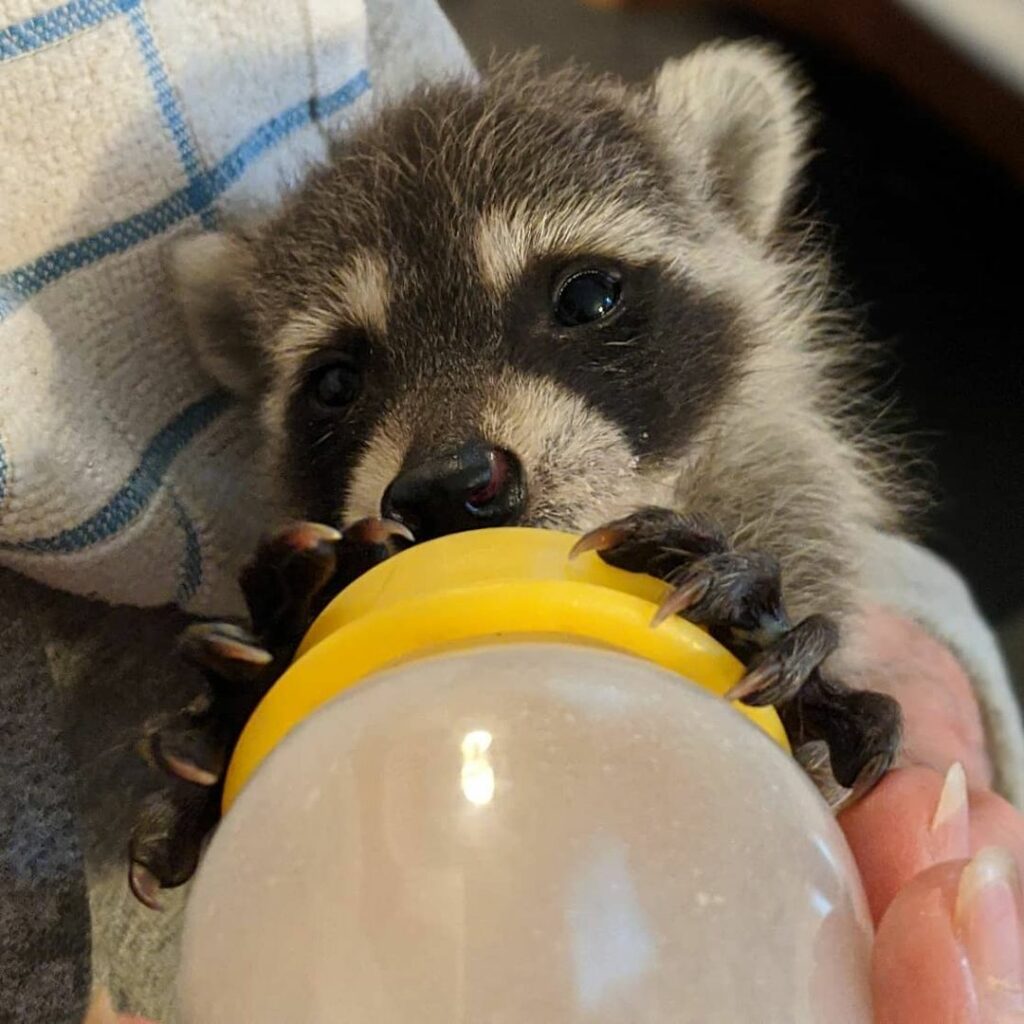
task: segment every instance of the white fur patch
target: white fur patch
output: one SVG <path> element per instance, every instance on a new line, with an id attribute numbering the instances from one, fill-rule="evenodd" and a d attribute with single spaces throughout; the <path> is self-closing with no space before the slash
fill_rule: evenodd
<path id="1" fill-rule="evenodd" d="M 298 373 L 305 359 L 323 347 L 336 321 L 331 316 L 330 312 L 322 308 L 310 308 L 289 318 L 268 347 L 268 358 L 271 365 L 270 388 L 264 395 L 262 406 L 264 434 L 272 448 L 282 444 L 285 434 L 285 422 L 289 399 L 296 385 Z M 276 464 L 277 451 L 271 453 L 271 464 Z"/>
<path id="2" fill-rule="evenodd" d="M 342 520 L 345 525 L 349 525 L 363 518 L 380 515 L 381 500 L 386 489 L 399 472 L 412 439 L 410 430 L 401 416 L 390 411 L 383 416 L 379 425 L 366 443 L 360 457 L 353 470 L 342 513 Z"/>
<path id="3" fill-rule="evenodd" d="M 552 197 L 545 201 L 524 201 L 485 212 L 478 221 L 474 237 L 476 259 L 484 282 L 499 295 L 506 292 L 517 279 L 531 258 L 556 253 L 567 255 L 599 254 L 630 261 L 643 262 L 672 254 L 675 241 L 673 233 L 663 219 L 642 208 L 606 197 L 596 198 L 578 197 L 566 203 Z"/>
<path id="4" fill-rule="evenodd" d="M 390 294 L 390 284 L 387 264 L 381 254 L 362 248 L 353 253 L 334 273 L 329 292 L 337 304 L 337 310 L 347 324 L 357 327 L 363 327 L 383 335 L 387 329 Z"/>
<path id="5" fill-rule="evenodd" d="M 239 318 L 244 283 L 253 270 L 252 255 L 241 240 L 221 232 L 210 232 L 184 238 L 170 248 L 168 267 L 186 323 L 193 348 L 204 370 L 236 394 L 253 395 L 259 385 L 253 342 L 245 337 Z"/>
<path id="6" fill-rule="evenodd" d="M 389 293 L 387 265 L 380 254 L 364 249 L 355 252 L 333 272 L 324 296 L 315 304 L 290 317 L 280 329 L 268 348 L 272 385 L 263 402 L 263 420 L 267 438 L 283 438 L 289 396 L 293 393 L 300 368 L 307 358 L 328 344 L 332 333 L 342 325 L 382 333 L 386 330 Z"/>
<path id="7" fill-rule="evenodd" d="M 287 375 L 308 356 L 323 346 L 333 331 L 342 325 L 382 333 L 386 331 L 389 299 L 387 267 L 381 255 L 365 250 L 358 250 L 332 272 L 324 293 L 312 304 L 290 318 L 280 330 L 269 351 L 276 373 Z"/>
<path id="8" fill-rule="evenodd" d="M 664 503 L 670 498 L 675 473 L 642 472 L 622 430 L 581 398 L 547 379 L 508 370 L 494 387 L 481 415 L 482 435 L 495 446 L 506 448 L 516 454 L 526 471 L 529 500 L 526 518 L 533 525 L 578 530 L 592 527 L 647 503 Z"/>
<path id="9" fill-rule="evenodd" d="M 805 90 L 785 60 L 768 48 L 746 44 L 721 44 L 702 47 L 683 59 L 668 61 L 656 75 L 654 94 L 656 115 L 662 130 L 684 161 L 696 154 L 710 189 L 720 190 L 745 229 L 758 238 L 766 237 L 778 224 L 782 210 L 803 163 L 808 124 L 802 108 Z"/>

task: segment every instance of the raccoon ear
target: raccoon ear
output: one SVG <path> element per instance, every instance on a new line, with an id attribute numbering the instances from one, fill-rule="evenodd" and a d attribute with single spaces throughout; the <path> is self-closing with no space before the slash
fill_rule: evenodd
<path id="1" fill-rule="evenodd" d="M 262 382 L 262 359 L 249 313 L 244 302 L 244 284 L 253 267 L 252 256 L 244 240 L 224 233 L 212 232 L 189 237 L 180 241 L 170 250 L 170 270 L 194 349 L 201 365 L 211 376 L 235 394 L 245 397 L 255 396 Z"/>
<path id="2" fill-rule="evenodd" d="M 802 109 L 806 90 L 782 55 L 767 46 L 738 43 L 702 47 L 684 58 L 667 62 L 656 75 L 652 90 L 656 119 L 689 167 L 695 154 L 708 192 L 733 213 L 744 231 L 755 238 L 765 238 L 777 226 L 791 190 L 804 163 L 809 123 Z"/>

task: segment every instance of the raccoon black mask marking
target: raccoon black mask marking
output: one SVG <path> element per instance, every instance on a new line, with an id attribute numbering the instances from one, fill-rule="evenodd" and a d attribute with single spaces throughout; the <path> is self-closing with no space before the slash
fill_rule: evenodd
<path id="1" fill-rule="evenodd" d="M 583 530 L 645 504 L 697 511 L 719 522 L 731 541 L 768 550 L 781 560 L 792 609 L 840 611 L 850 596 L 860 544 L 870 531 L 895 521 L 885 472 L 847 422 L 853 383 L 845 365 L 846 327 L 830 308 L 821 254 L 782 230 L 781 218 L 801 164 L 806 132 L 800 87 L 779 56 L 755 46 L 709 47 L 665 66 L 643 90 L 570 70 L 544 76 L 527 60 L 499 67 L 481 80 L 425 88 L 347 135 L 280 210 L 262 224 L 190 240 L 177 251 L 176 270 L 190 327 L 209 371 L 258 404 L 268 455 L 297 516 L 339 525 L 387 511 L 424 536 L 509 522 Z"/>

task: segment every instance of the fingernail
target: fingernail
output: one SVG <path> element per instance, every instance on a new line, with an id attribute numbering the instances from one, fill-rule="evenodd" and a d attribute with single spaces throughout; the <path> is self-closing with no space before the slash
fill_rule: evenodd
<path id="1" fill-rule="evenodd" d="M 981 849 L 964 869 L 959 883 L 955 911 L 955 925 L 969 962 L 979 1003 L 983 1006 L 996 1005 L 1018 1005 L 1024 988 L 1024 970 L 1020 932 L 1020 882 L 1014 857 L 1005 848 L 992 846 Z"/>
<path id="2" fill-rule="evenodd" d="M 946 825 L 956 816 L 961 814 L 967 805 L 967 793 L 965 773 L 961 762 L 954 762 L 947 771 L 936 809 L 931 822 L 931 830 L 934 832 Z"/>
<path id="3" fill-rule="evenodd" d="M 948 769 L 930 825 L 930 845 L 935 863 L 964 858 L 969 855 L 969 818 L 966 776 L 961 762 L 954 762 Z"/>

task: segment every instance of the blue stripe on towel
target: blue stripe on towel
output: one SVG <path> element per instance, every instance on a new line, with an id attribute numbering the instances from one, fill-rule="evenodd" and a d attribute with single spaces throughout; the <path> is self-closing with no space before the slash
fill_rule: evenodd
<path id="1" fill-rule="evenodd" d="M 203 168 L 199 158 L 196 143 L 182 113 L 159 52 L 143 8 L 137 5 L 130 11 L 128 16 L 142 55 L 143 61 L 163 118 L 179 154 L 184 170 L 191 182 L 202 174 Z"/>
<path id="2" fill-rule="evenodd" d="M 202 551 L 196 527 L 177 495 L 172 492 L 172 499 L 174 511 L 184 535 L 182 562 L 179 571 L 179 581 L 175 599 L 177 604 L 185 606 L 197 592 L 203 581 Z"/>
<path id="3" fill-rule="evenodd" d="M 80 551 L 113 536 L 139 516 L 159 490 L 174 459 L 189 443 L 229 407 L 231 399 L 223 392 L 216 392 L 188 406 L 154 436 L 143 452 L 138 464 L 118 490 L 102 508 L 79 524 L 53 535 L 26 541 L 0 544 L 0 550 L 67 554 Z"/>
<path id="4" fill-rule="evenodd" d="M 89 236 L 54 249 L 32 262 L 0 276 L 0 321 L 47 285 L 73 271 L 113 254 L 123 252 L 179 223 L 194 212 L 187 189 L 182 189 L 146 210 L 127 218 Z"/>
<path id="5" fill-rule="evenodd" d="M 368 90 L 370 85 L 368 72 L 364 70 L 337 89 L 323 97 L 313 97 L 310 101 L 310 115 L 313 121 L 318 121 L 326 119 L 352 103 Z"/>
<path id="6" fill-rule="evenodd" d="M 63 5 L 0 29 L 0 63 L 25 55 L 91 28 L 111 17 L 134 9 L 141 0 L 71 0 Z"/>
<path id="7" fill-rule="evenodd" d="M 351 104 L 370 88 L 368 72 L 364 69 L 335 91 L 323 97 L 298 103 L 260 125 L 212 169 L 201 174 L 187 186 L 146 210 L 131 216 L 92 235 L 64 245 L 12 271 L 0 275 L 0 322 L 47 285 L 73 271 L 110 255 L 122 252 L 166 230 L 190 216 L 208 211 L 213 201 L 239 179 L 251 163 L 299 128 Z"/>

